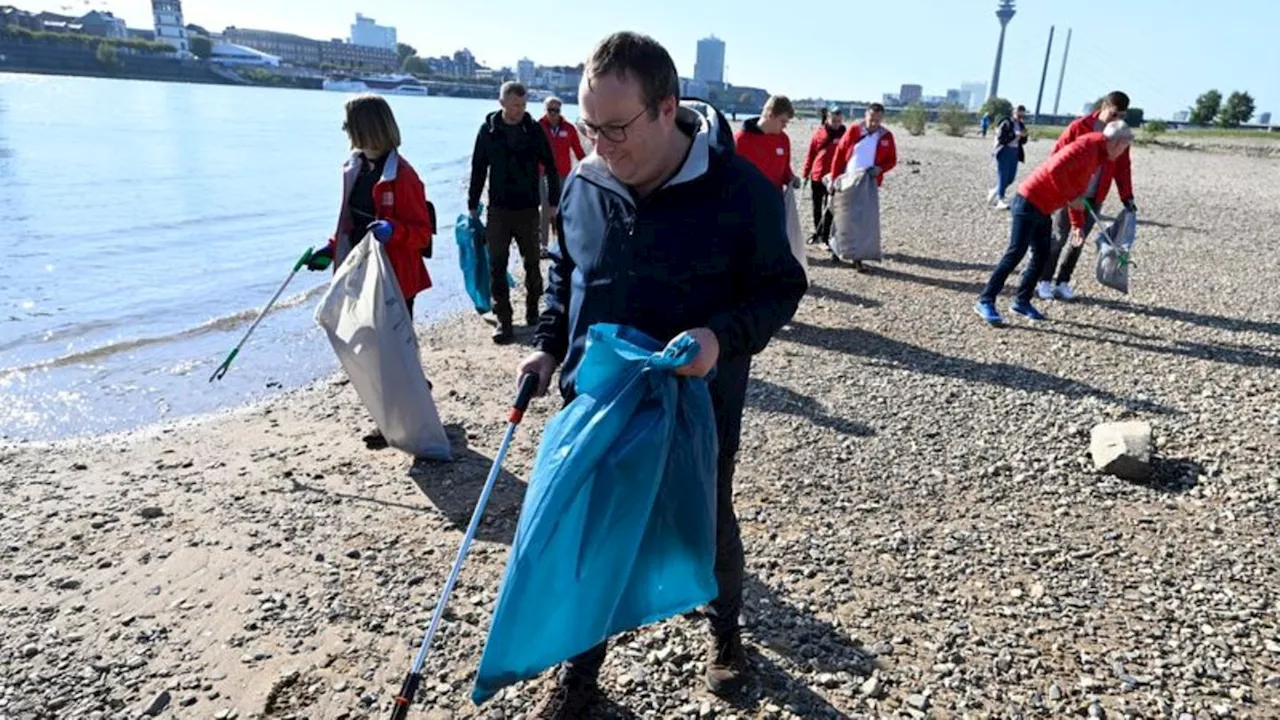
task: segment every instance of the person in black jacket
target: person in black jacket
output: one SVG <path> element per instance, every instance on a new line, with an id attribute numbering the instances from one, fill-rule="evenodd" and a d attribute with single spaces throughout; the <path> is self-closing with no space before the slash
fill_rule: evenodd
<path id="1" fill-rule="evenodd" d="M 523 260 L 526 288 L 526 322 L 531 327 L 537 324 L 539 316 L 538 300 L 543 291 L 539 236 L 540 210 L 539 165 L 547 176 L 547 195 L 553 218 L 560 195 L 560 180 L 549 143 L 542 128 L 526 111 L 526 88 L 518 82 L 506 82 L 500 89 L 500 110 L 487 115 L 477 134 L 472 160 L 468 207 L 473 216 L 477 216 L 481 193 L 487 176 L 489 205 L 487 235 L 491 272 L 491 290 L 498 327 L 493 336 L 494 343 L 505 344 L 514 340 L 513 313 L 506 277 L 511 242 L 513 237 Z"/>
<path id="2" fill-rule="evenodd" d="M 1025 145 L 1028 139 L 1028 132 L 1025 123 L 1025 107 L 1020 105 L 1015 108 L 1012 117 L 1003 118 L 997 126 L 997 135 L 993 151 L 997 172 L 997 185 L 988 192 L 987 203 L 1003 210 L 1009 209 L 1009 204 L 1005 202 L 1006 191 L 1014 182 L 1019 164 L 1025 161 Z"/>
<path id="3" fill-rule="evenodd" d="M 667 50 L 647 36 L 622 31 L 599 42 L 586 64 L 580 89 L 581 127 L 596 149 L 568 176 L 560 208 L 565 235 L 552 257 L 545 308 L 534 340 L 538 349 L 519 365 L 518 376 L 534 372 L 540 379 L 539 394 L 546 392 L 559 365 L 563 401 L 571 402 L 589 327 L 600 322 L 631 326 L 664 343 L 686 333 L 698 342 L 701 353 L 679 373 L 702 378 L 715 371 L 709 382 L 719 439 L 715 573 L 720 594 L 711 604 L 712 646 L 705 679 L 713 693 L 733 692 L 746 665 L 738 626 L 744 571 L 744 553 L 732 500 L 732 485 L 751 359 L 794 314 L 807 286 L 806 274 L 790 250 L 781 193 L 756 168 L 734 153 L 732 135 L 722 114 L 703 103 L 680 103 L 677 70 Z M 546 720 L 586 717 L 598 694 L 596 679 L 605 655 L 605 642 L 566 663 L 531 717 Z"/>

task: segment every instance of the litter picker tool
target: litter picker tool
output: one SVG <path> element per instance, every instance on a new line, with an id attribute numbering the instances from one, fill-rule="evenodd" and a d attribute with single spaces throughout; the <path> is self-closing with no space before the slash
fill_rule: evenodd
<path id="1" fill-rule="evenodd" d="M 422 670 L 434 636 L 440 624 L 444 610 L 454 588 L 462 566 L 477 531 L 490 495 L 500 473 L 501 467 L 517 428 L 538 386 L 539 378 L 534 374 L 526 374 L 521 379 L 516 399 L 510 411 L 508 426 L 478 501 L 429 625 L 411 669 L 407 674 L 393 706 L 391 720 L 405 720 L 422 678 Z"/>
<path id="2" fill-rule="evenodd" d="M 218 366 L 210 377 L 209 382 L 220 379 L 225 376 L 231 364 L 237 356 L 241 348 L 284 291 L 296 274 L 311 260 L 314 251 L 309 246 L 296 263 L 292 270 L 268 303 L 260 312 L 257 317 L 241 339 L 231 351 L 222 363 Z"/>

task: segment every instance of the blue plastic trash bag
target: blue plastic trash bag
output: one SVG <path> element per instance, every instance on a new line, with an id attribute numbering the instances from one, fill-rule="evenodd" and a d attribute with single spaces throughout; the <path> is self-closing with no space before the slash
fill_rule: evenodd
<path id="1" fill-rule="evenodd" d="M 476 311 L 482 315 L 492 310 L 492 296 L 490 284 L 490 259 L 485 238 L 485 227 L 479 219 L 468 213 L 458 215 L 455 227 L 455 237 L 458 247 L 459 264 L 464 280 L 464 285 Z M 515 287 L 515 279 L 509 272 L 507 279 L 510 287 Z"/>
<path id="2" fill-rule="evenodd" d="M 694 360 L 700 348 L 687 334 L 666 347 L 641 332 L 620 325 L 598 324 L 589 328 L 585 354 L 576 379 L 577 396 L 546 427 L 532 473 L 472 695 L 479 705 L 504 687 L 532 677 L 618 633 L 688 611 L 711 601 L 718 594 L 714 571 L 718 439 L 710 394 L 705 379 L 678 377 L 672 372 Z"/>

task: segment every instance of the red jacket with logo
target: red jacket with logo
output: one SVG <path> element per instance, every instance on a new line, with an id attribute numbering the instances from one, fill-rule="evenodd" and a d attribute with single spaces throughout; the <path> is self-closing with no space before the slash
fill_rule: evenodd
<path id="1" fill-rule="evenodd" d="M 1048 158 L 1019 186 L 1018 193 L 1045 215 L 1049 215 L 1083 197 L 1095 171 L 1109 163 L 1106 138 L 1099 131 L 1081 136 Z M 1085 212 L 1084 208 L 1069 208 L 1068 211 L 1073 228 L 1083 228 Z"/>
<path id="2" fill-rule="evenodd" d="M 815 181 L 819 181 L 830 172 L 832 160 L 834 156 L 838 142 L 846 132 L 846 128 L 842 125 L 838 130 L 834 130 L 824 123 L 812 135 L 802 170 L 802 177 Z"/>
<path id="3" fill-rule="evenodd" d="M 581 144 L 579 134 L 577 130 L 572 123 L 562 120 L 556 129 L 552 129 L 549 118 L 544 115 L 539 122 L 549 141 L 559 177 L 563 179 L 567 177 L 572 168 L 570 153 L 574 154 L 580 162 L 586 154 Z M 539 175 L 543 170 L 539 165 Z"/>
<path id="4" fill-rule="evenodd" d="M 766 133 L 759 128 L 759 118 L 750 118 L 744 122 L 743 128 L 735 133 L 734 138 L 737 153 L 749 161 L 764 173 L 776 187 L 783 188 L 790 182 L 794 174 L 791 168 L 791 153 L 789 136 L 784 132 L 772 134 Z"/>
<path id="5" fill-rule="evenodd" d="M 427 206 L 425 187 L 412 166 L 397 151 L 392 151 L 385 162 L 382 176 L 374 186 L 374 206 L 377 219 L 392 222 L 394 230 L 384 247 L 406 301 L 432 286 L 422 253 L 431 246 L 434 229 Z M 329 242 L 334 254 L 335 272 L 350 248 L 365 236 L 364 228 L 355 228 L 348 205 L 349 196 L 361 168 L 362 160 L 358 151 L 344 165 L 344 181 L 342 203 L 336 232 Z"/>
<path id="6" fill-rule="evenodd" d="M 838 143 L 832 162 L 831 174 L 832 178 L 838 178 L 845 174 L 852 161 L 855 147 L 865 135 L 866 131 L 862 123 L 851 126 Z M 876 176 L 877 186 L 882 185 L 886 174 L 895 167 L 897 162 L 896 145 L 892 133 L 882 126 L 881 135 L 875 154 L 875 165 L 881 172 Z"/>
<path id="7" fill-rule="evenodd" d="M 1095 199 L 1095 205 L 1101 207 L 1108 193 L 1113 179 L 1117 185 L 1121 201 L 1127 203 L 1133 199 L 1131 179 L 1131 162 L 1129 149 L 1128 148 L 1114 161 L 1109 160 L 1103 165 Z M 1058 139 L 1052 151 L 1055 154 L 1080 137 L 1098 131 L 1096 126 L 1101 125 L 1096 112 L 1077 119 L 1071 123 Z"/>

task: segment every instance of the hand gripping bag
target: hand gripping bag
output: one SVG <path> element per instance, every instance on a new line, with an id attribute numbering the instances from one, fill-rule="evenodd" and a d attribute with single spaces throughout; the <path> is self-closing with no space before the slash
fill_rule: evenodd
<path id="1" fill-rule="evenodd" d="M 390 446 L 422 458 L 451 460 L 451 450 L 420 361 L 418 341 L 395 275 L 382 245 L 367 235 L 343 260 L 315 312 L 315 320 L 323 329 L 358 395 Z"/>
<path id="2" fill-rule="evenodd" d="M 1099 283 L 1123 293 L 1128 294 L 1128 270 L 1133 264 L 1130 258 L 1131 250 L 1136 238 L 1136 214 L 1127 209 L 1123 209 L 1108 227 L 1096 234 L 1097 256 L 1095 271 L 1095 277 Z"/>
<path id="3" fill-rule="evenodd" d="M 710 394 L 705 380 L 679 377 L 672 372 L 697 357 L 697 342 L 683 335 L 667 347 L 638 331 L 619 325 L 599 324 L 589 328 L 585 354 L 576 379 L 577 396 L 547 425 L 535 462 L 472 696 L 479 705 L 503 687 L 532 677 L 618 633 L 682 613 L 711 601 L 718 594 L 714 574 L 717 435 Z"/>
<path id="4" fill-rule="evenodd" d="M 482 221 L 468 213 L 458 215 L 455 225 L 455 238 L 458 248 L 459 265 L 463 276 L 465 289 L 477 313 L 482 314 L 490 312 L 492 308 L 492 294 L 490 282 L 490 260 L 485 233 L 485 227 Z M 509 272 L 507 279 L 510 287 L 515 287 L 515 278 Z"/>

